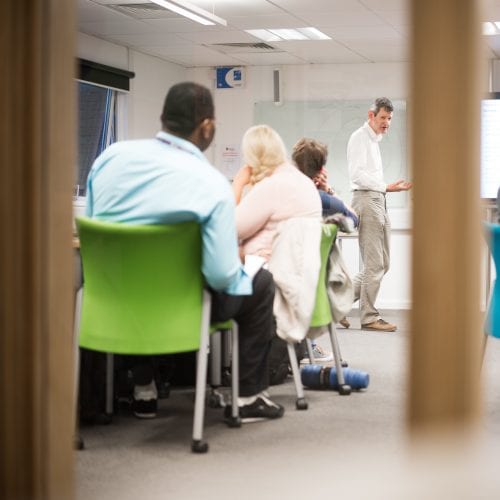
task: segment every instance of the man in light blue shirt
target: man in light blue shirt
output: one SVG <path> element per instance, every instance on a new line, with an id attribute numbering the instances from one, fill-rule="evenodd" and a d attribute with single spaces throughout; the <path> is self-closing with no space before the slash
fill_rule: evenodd
<path id="1" fill-rule="evenodd" d="M 161 117 L 162 129 L 155 138 L 120 142 L 112 145 L 97 158 L 89 174 L 87 184 L 87 215 L 94 218 L 131 224 L 169 224 L 195 220 L 200 223 L 202 234 L 202 271 L 212 295 L 212 321 L 223 321 L 233 318 L 239 324 L 240 342 L 240 413 L 242 420 L 260 418 L 277 418 L 283 415 L 283 407 L 270 400 L 265 392 L 268 386 L 268 356 L 271 338 L 274 332 L 273 313 L 274 285 L 270 273 L 262 269 L 251 279 L 244 271 L 239 256 L 235 223 L 235 204 L 230 186 L 226 178 L 209 163 L 202 153 L 210 144 L 215 132 L 213 100 L 209 90 L 195 83 L 185 82 L 173 86 L 167 95 Z M 138 417 L 154 416 L 156 409 L 156 394 L 151 371 L 143 368 L 136 371 L 135 412 Z"/>

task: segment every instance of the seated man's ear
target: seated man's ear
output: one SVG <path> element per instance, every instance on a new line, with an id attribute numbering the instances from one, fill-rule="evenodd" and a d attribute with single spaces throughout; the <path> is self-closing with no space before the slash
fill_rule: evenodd
<path id="1" fill-rule="evenodd" d="M 205 118 L 201 123 L 201 129 L 202 135 L 205 140 L 210 140 L 213 136 L 215 129 L 215 120 L 211 118 Z"/>
<path id="2" fill-rule="evenodd" d="M 209 146 L 213 139 L 215 132 L 215 120 L 212 118 L 206 118 L 198 125 L 191 136 L 191 141 L 194 142 L 203 152 Z"/>

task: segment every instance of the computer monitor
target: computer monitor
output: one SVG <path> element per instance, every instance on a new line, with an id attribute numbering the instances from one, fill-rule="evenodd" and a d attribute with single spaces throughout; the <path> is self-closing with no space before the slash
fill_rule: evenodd
<path id="1" fill-rule="evenodd" d="M 500 184 L 500 92 L 496 92 L 490 94 L 481 101 L 481 162 L 480 185 L 480 195 L 482 199 L 496 199 Z"/>

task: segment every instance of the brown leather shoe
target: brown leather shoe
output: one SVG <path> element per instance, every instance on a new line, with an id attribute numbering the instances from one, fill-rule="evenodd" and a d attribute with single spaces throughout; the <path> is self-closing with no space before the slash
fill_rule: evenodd
<path id="1" fill-rule="evenodd" d="M 350 323 L 346 317 L 343 317 L 339 322 L 340 325 L 347 329 L 350 327 Z"/>
<path id="2" fill-rule="evenodd" d="M 376 331 L 387 332 L 392 332 L 396 331 L 397 327 L 395 324 L 392 324 L 387 322 L 380 318 L 376 321 L 366 324 L 361 325 L 361 329 L 364 330 Z"/>

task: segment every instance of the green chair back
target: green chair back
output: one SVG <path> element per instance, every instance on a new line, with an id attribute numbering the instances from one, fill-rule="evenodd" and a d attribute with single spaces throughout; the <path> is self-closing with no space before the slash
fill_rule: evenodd
<path id="1" fill-rule="evenodd" d="M 330 304 L 327 291 L 327 276 L 329 256 L 337 234 L 337 226 L 334 224 L 323 224 L 322 229 L 322 234 L 320 246 L 320 251 L 321 265 L 316 293 L 315 305 L 311 320 L 311 327 L 318 327 L 328 325 L 333 321 Z"/>
<path id="2" fill-rule="evenodd" d="M 134 225 L 99 221 L 94 219 L 76 218 L 79 236 L 84 280 L 82 310 L 79 341 L 81 346 L 89 349 L 120 354 L 156 354 L 190 351 L 199 349 L 203 290 L 204 282 L 201 272 L 201 243 L 200 228 L 196 221 L 171 225 Z"/>

